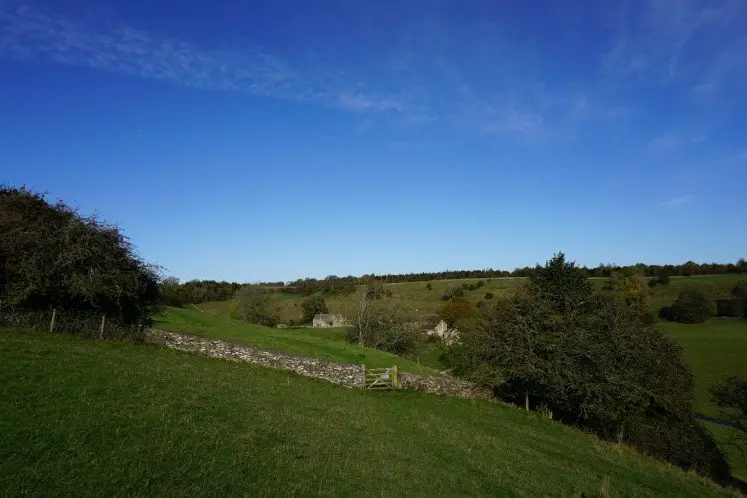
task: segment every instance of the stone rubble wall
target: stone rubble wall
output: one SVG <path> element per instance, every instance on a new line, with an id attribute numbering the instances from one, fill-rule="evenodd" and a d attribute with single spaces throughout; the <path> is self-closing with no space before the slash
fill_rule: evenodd
<path id="1" fill-rule="evenodd" d="M 146 342 L 157 344 L 177 350 L 213 357 L 245 362 L 265 367 L 292 371 L 300 375 L 324 380 L 347 387 L 363 389 L 365 386 L 363 365 L 345 364 L 303 356 L 297 356 L 231 343 L 226 341 L 155 329 L 149 329 L 146 333 Z M 399 371 L 398 376 L 400 388 L 441 395 L 465 398 L 476 398 L 494 401 L 491 391 L 464 380 L 451 377 L 434 377 Z"/>
<path id="2" fill-rule="evenodd" d="M 465 398 L 474 398 L 495 401 L 494 397 L 489 389 L 481 387 L 468 381 L 451 377 L 440 377 L 424 376 L 406 372 L 398 372 L 398 377 L 400 388 L 447 396 Z"/>
<path id="3" fill-rule="evenodd" d="M 212 357 L 242 361 L 260 366 L 292 371 L 300 375 L 321 379 L 337 384 L 349 387 L 364 388 L 362 365 L 342 364 L 319 359 L 301 356 L 295 356 L 214 339 L 210 339 L 184 334 L 154 329 L 150 329 L 146 334 L 146 342 L 159 344 L 170 348 Z"/>

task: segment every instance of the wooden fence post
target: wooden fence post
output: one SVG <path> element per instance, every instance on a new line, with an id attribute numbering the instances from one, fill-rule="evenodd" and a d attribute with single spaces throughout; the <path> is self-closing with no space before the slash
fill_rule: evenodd
<path id="1" fill-rule="evenodd" d="M 529 411 L 529 396 L 528 391 L 525 391 L 525 410 L 528 411 Z"/>
<path id="2" fill-rule="evenodd" d="M 53 311 L 50 323 L 49 332 L 52 333 L 54 332 L 55 321 L 56 317 L 56 309 L 53 309 Z"/>
<path id="3" fill-rule="evenodd" d="M 103 339 L 104 337 L 105 319 L 106 321 L 105 314 L 103 314 L 102 317 L 102 319 L 100 327 L 100 339 Z"/>
<path id="4" fill-rule="evenodd" d="M 396 389 L 399 387 L 398 384 L 397 368 L 395 364 L 392 369 L 392 387 Z"/>
<path id="5" fill-rule="evenodd" d="M 366 369 L 365 364 L 363 364 L 361 365 L 362 371 L 362 375 L 363 383 L 362 387 L 365 389 L 367 387 L 366 384 Z"/>

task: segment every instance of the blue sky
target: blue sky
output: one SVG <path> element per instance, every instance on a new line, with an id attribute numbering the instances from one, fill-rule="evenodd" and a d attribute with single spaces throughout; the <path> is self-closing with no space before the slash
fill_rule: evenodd
<path id="1" fill-rule="evenodd" d="M 441 269 L 506 268 L 535 264 L 562 250 L 583 265 L 735 260 L 747 254 L 747 28 L 746 1 L 661 0 L 606 2 L 508 1 L 189 1 L 0 1 L 0 181 L 42 190 L 121 226 L 145 258 L 183 279 L 204 278 L 252 281 L 369 273 L 436 271 Z"/>

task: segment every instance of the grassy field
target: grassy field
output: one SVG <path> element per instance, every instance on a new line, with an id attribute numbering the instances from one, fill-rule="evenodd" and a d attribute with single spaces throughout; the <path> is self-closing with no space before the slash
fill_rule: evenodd
<path id="1" fill-rule="evenodd" d="M 288 373 L 259 368 L 247 364 L 200 357 L 148 345 L 93 342 L 73 337 L 0 331 L 0 495 L 100 496 L 104 495 L 399 496 L 597 496 L 604 486 L 612 496 L 724 496 L 735 495 L 694 475 L 521 410 L 480 402 L 406 392 L 376 393 L 347 389 Z"/>
<path id="2" fill-rule="evenodd" d="M 726 375 L 738 375 L 747 376 L 747 319 L 713 319 L 703 324 L 690 325 L 665 322 L 661 324 L 667 334 L 683 345 L 685 357 L 695 374 L 696 385 L 695 398 L 697 411 L 708 416 L 718 417 L 719 411 L 710 403 L 708 391 L 713 382 Z M 717 299 L 725 297 L 737 283 L 747 279 L 745 275 L 721 275 L 719 276 L 674 277 L 669 285 L 650 288 L 652 310 L 657 312 L 663 306 L 671 304 L 684 289 L 698 288 Z M 443 302 L 440 297 L 442 292 L 450 287 L 477 282 L 478 279 L 430 281 L 433 291 L 427 291 L 427 282 L 392 284 L 388 286 L 398 301 L 415 317 L 427 313 L 435 312 Z M 474 303 L 484 299 L 484 294 L 491 291 L 495 296 L 513 293 L 525 280 L 521 278 L 506 278 L 502 279 L 484 279 L 485 286 L 478 291 L 465 291 L 465 295 Z M 747 459 L 739 451 L 722 444 L 722 448 L 728 455 L 736 475 L 747 482 Z M 283 314 L 286 319 L 299 317 L 302 297 L 284 295 L 282 299 Z M 353 306 L 353 296 L 339 297 L 327 298 L 327 304 L 331 311 L 349 314 Z M 213 302 L 198 305 L 208 314 L 227 315 L 229 305 L 225 302 Z M 345 339 L 340 332 L 324 332 L 325 329 L 301 329 L 297 332 L 303 336 L 328 335 L 327 339 L 340 341 Z M 711 424 L 706 424 L 721 444 L 731 436 L 731 429 Z M 438 368 L 438 352 L 430 348 L 420 359 L 421 363 Z M 605 279 L 590 279 L 597 291 L 604 285 Z"/>
<path id="3" fill-rule="evenodd" d="M 696 376 L 695 400 L 700 412 L 710 416 L 718 416 L 717 409 L 710 403 L 708 389 L 716 381 L 726 375 L 736 375 L 747 376 L 747 319 L 717 318 L 702 324 L 663 323 L 662 326 L 667 334 L 682 344 L 685 357 Z"/>
<path id="4" fill-rule="evenodd" d="M 168 308 L 157 320 L 155 326 L 162 329 L 227 340 L 252 346 L 346 363 L 364 364 L 370 368 L 388 367 L 396 365 L 400 370 L 435 375 L 439 373 L 424 365 L 379 350 L 357 346 L 346 341 L 343 329 L 316 329 L 312 328 L 294 329 L 278 329 L 249 324 L 224 315 L 198 311 L 194 309 Z"/>
<path id="5" fill-rule="evenodd" d="M 719 411 L 710 401 L 709 388 L 716 381 L 726 375 L 740 375 L 747 378 L 747 319 L 721 319 L 717 318 L 702 324 L 692 324 L 666 323 L 662 324 L 666 333 L 682 344 L 685 357 L 695 375 L 695 405 L 698 412 L 711 417 L 719 417 Z M 729 458 L 733 474 L 747 482 L 747 457 L 738 450 L 724 444 L 733 433 L 733 429 L 713 424 L 704 424 L 712 433 Z M 747 448 L 742 449 L 747 453 Z"/>

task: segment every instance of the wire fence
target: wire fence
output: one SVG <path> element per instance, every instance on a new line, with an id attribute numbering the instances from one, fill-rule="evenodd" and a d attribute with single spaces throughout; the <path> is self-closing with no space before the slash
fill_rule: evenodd
<path id="1" fill-rule="evenodd" d="M 145 336 L 145 327 L 139 324 L 123 325 L 101 313 L 70 310 L 28 311 L 4 310 L 0 309 L 0 326 L 26 330 L 43 331 L 54 333 L 74 335 L 93 339 L 110 340 L 122 340 L 142 342 Z"/>

